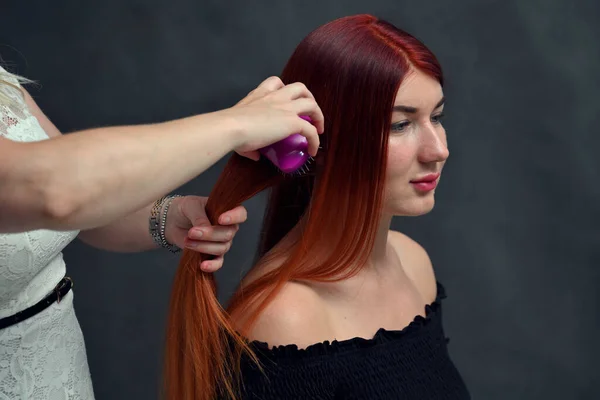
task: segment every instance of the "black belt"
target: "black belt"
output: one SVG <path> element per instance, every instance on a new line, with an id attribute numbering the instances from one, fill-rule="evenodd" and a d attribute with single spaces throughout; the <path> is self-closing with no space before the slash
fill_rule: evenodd
<path id="1" fill-rule="evenodd" d="M 51 293 L 34 305 L 11 316 L 0 319 L 0 329 L 3 329 L 12 325 L 16 324 L 37 314 L 45 309 L 55 302 L 60 303 L 61 299 L 66 295 L 73 286 L 73 283 L 70 277 L 64 277 L 57 285 Z"/>

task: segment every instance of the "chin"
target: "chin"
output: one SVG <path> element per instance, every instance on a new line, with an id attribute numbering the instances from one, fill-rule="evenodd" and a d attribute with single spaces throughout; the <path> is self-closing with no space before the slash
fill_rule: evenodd
<path id="1" fill-rule="evenodd" d="M 396 204 L 391 204 L 387 206 L 385 211 L 390 214 L 396 216 L 410 216 L 414 217 L 424 215 L 432 211 L 435 204 L 435 200 L 433 195 L 409 200 L 397 201 Z"/>

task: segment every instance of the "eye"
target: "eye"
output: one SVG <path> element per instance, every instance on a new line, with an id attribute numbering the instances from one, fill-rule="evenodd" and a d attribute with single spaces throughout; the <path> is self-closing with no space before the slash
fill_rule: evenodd
<path id="1" fill-rule="evenodd" d="M 410 121 L 399 121 L 401 122 L 396 122 L 391 124 L 391 131 L 397 133 L 399 132 L 403 132 L 405 129 L 410 123 Z"/>
<path id="2" fill-rule="evenodd" d="M 432 116 L 431 121 L 436 124 L 440 124 L 443 119 L 445 116 L 446 115 L 442 112 L 434 116 Z"/>

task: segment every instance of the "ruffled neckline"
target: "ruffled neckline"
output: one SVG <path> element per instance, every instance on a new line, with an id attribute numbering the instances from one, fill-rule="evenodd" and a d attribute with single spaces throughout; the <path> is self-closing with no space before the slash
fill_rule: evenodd
<path id="1" fill-rule="evenodd" d="M 425 316 L 420 315 L 416 315 L 412 321 L 405 327 L 399 330 L 388 330 L 384 328 L 378 329 L 372 338 L 355 337 L 350 339 L 340 340 L 325 341 L 313 344 L 301 349 L 295 344 L 280 345 L 269 348 L 268 343 L 256 340 L 249 343 L 250 347 L 260 356 L 272 359 L 300 359 L 317 357 L 348 352 L 356 350 L 371 348 L 392 341 L 396 341 L 405 336 L 417 332 L 422 329 L 432 321 L 432 317 L 438 314 L 441 304 L 441 300 L 447 297 L 444 287 L 440 282 L 436 282 L 437 286 L 437 294 L 435 299 L 432 303 L 425 305 Z"/>

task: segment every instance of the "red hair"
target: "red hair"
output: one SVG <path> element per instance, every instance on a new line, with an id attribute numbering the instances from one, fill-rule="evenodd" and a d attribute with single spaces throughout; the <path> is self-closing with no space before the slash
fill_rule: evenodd
<path id="1" fill-rule="evenodd" d="M 284 69 L 281 78 L 285 83 L 303 82 L 314 95 L 325 116 L 325 129 L 321 139 L 321 149 L 308 174 L 298 177 L 285 177 L 266 161 L 255 162 L 233 153 L 210 195 L 206 208 L 209 219 L 214 223 L 220 214 L 239 205 L 265 189 L 272 189 L 264 222 L 256 267 L 276 258 L 284 258 L 283 264 L 235 292 L 226 311 L 221 308 L 216 296 L 216 285 L 213 274 L 201 272 L 198 265 L 208 257 L 189 250 L 184 251 L 173 286 L 168 325 L 165 367 L 165 389 L 168 400 L 208 400 L 220 396 L 239 397 L 239 362 L 244 353 L 257 361 L 248 345 L 246 337 L 256 319 L 286 283 L 293 280 L 316 281 L 335 281 L 345 279 L 359 272 L 372 250 L 381 213 L 386 171 L 388 135 L 395 96 L 403 79 L 411 69 L 419 70 L 443 83 L 441 68 L 434 55 L 416 38 L 386 22 L 369 15 L 359 15 L 335 20 L 314 30 L 299 44 Z M 299 222 L 304 217 L 301 233 L 295 241 L 283 237 Z M 235 329 L 232 321 L 240 319 L 245 322 L 241 329 Z"/>

